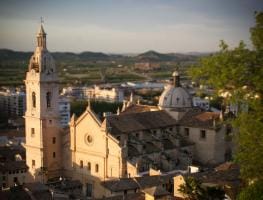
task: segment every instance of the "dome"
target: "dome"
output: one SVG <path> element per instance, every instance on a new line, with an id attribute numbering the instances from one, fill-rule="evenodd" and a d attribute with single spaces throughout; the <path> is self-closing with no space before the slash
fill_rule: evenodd
<path id="1" fill-rule="evenodd" d="M 165 87 L 165 89 L 161 95 L 159 99 L 159 103 L 158 106 L 165 109 L 166 108 L 170 109 L 171 108 L 188 108 L 192 107 L 192 100 L 191 96 L 184 88 L 180 86 L 180 80 L 178 72 L 174 72 L 173 75 L 174 79 L 174 83 Z"/>

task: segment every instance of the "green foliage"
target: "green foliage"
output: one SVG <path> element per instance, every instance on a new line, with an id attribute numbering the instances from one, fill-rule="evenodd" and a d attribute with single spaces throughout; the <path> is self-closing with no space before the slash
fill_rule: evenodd
<path id="1" fill-rule="evenodd" d="M 80 116 L 85 110 L 88 105 L 88 102 L 83 100 L 84 101 L 73 101 L 70 103 L 71 107 L 71 115 L 74 113 L 76 116 Z"/>
<path id="2" fill-rule="evenodd" d="M 259 90 L 263 91 L 263 80 L 258 77 L 263 73 L 261 66 L 260 60 L 256 60 L 256 54 L 246 48 L 243 42 L 240 42 L 239 46 L 232 50 L 230 50 L 226 44 L 222 40 L 220 46 L 220 51 L 212 56 L 201 59 L 200 66 L 195 67 L 191 68 L 190 73 L 194 80 L 198 81 L 203 84 L 209 85 L 218 91 L 222 91 L 231 93 L 232 97 L 243 98 L 249 91 L 254 93 Z M 247 86 L 247 90 L 243 90 L 243 86 Z M 262 86 L 259 85 L 262 84 Z"/>
<path id="3" fill-rule="evenodd" d="M 187 177 L 185 180 L 185 184 L 181 185 L 180 184 L 179 192 L 183 193 L 184 194 L 190 199 L 196 200 L 200 200 L 204 198 L 204 194 L 205 192 L 203 188 L 201 186 L 201 182 L 192 177 Z"/>
<path id="4" fill-rule="evenodd" d="M 263 13 L 261 12 L 257 13 L 255 13 L 256 21 L 256 26 L 250 29 L 251 35 L 251 39 L 254 46 L 257 50 L 261 50 L 262 52 L 263 48 Z"/>
<path id="5" fill-rule="evenodd" d="M 221 200 L 225 199 L 225 193 L 221 188 L 217 187 L 207 187 L 206 190 L 206 195 L 208 200 Z"/>
<path id="6" fill-rule="evenodd" d="M 256 23 L 255 27 L 251 28 L 251 39 L 255 49 L 251 50 L 247 49 L 244 43 L 240 42 L 239 46 L 233 49 L 229 49 L 228 45 L 221 40 L 220 51 L 212 56 L 201 59 L 200 65 L 192 68 L 191 67 L 190 74 L 195 80 L 213 87 L 218 92 L 228 92 L 229 95 L 224 99 L 225 103 L 230 102 L 234 103 L 239 106 L 246 104 L 249 107 L 248 112 L 241 112 L 233 122 L 233 124 L 238 131 L 236 140 L 238 146 L 235 158 L 240 165 L 242 178 L 248 183 L 252 181 L 262 183 L 263 177 L 263 110 L 263 56 L 263 35 L 263 13 L 256 13 Z M 249 191 L 249 188 L 255 186 L 249 186 L 242 195 L 244 196 L 246 191 Z M 242 198 L 245 199 L 259 199 L 257 198 Z"/>
<path id="7" fill-rule="evenodd" d="M 254 105 L 258 109 L 253 111 L 252 110 L 248 113 L 241 113 L 238 117 L 234 122 L 235 127 L 238 127 L 239 133 L 238 138 L 238 151 L 236 155 L 236 160 L 241 166 L 241 173 L 243 178 L 247 180 L 263 180 L 263 131 L 262 133 L 263 127 L 263 107 L 258 105 Z"/>
<path id="8" fill-rule="evenodd" d="M 186 199 L 195 200 L 211 200 L 215 199 L 219 200 L 224 199 L 225 193 L 221 188 L 213 187 L 203 187 L 201 186 L 201 182 L 196 179 L 192 177 L 187 177 L 185 180 L 185 184 L 181 185 L 180 186 L 179 191 L 184 194 L 188 198 Z"/>
<path id="9" fill-rule="evenodd" d="M 122 103 L 110 102 L 96 101 L 92 101 L 91 104 L 92 110 L 96 113 L 100 115 L 102 115 L 103 112 L 109 112 L 116 113 L 117 109 L 122 107 Z"/>
<path id="10" fill-rule="evenodd" d="M 220 110 L 222 106 L 223 100 L 223 98 L 218 96 L 215 96 L 215 98 L 214 96 L 212 100 L 210 100 L 210 106 L 216 108 Z"/>
<path id="11" fill-rule="evenodd" d="M 91 107 L 94 112 L 99 115 L 102 116 L 102 113 L 105 112 L 109 112 L 116 113 L 118 106 L 121 110 L 122 104 L 120 103 L 112 102 L 114 103 L 109 102 L 99 101 L 91 101 Z M 88 105 L 88 101 L 84 101 L 85 100 L 81 101 L 75 101 L 71 102 L 71 115 L 74 113 L 77 115 L 75 116 L 79 116 L 84 112 Z"/>
<path id="12" fill-rule="evenodd" d="M 263 200 L 263 181 L 258 181 L 256 182 L 251 184 L 240 193 L 238 197 L 238 200 Z"/>

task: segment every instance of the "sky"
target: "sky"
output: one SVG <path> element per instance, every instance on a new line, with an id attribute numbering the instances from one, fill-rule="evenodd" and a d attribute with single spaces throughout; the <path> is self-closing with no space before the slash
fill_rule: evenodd
<path id="1" fill-rule="evenodd" d="M 33 51 L 35 47 L 35 36 L 40 25 L 40 17 L 44 18 L 44 28 L 47 34 L 47 46 L 50 51 L 76 52 L 89 51 L 112 53 L 139 53 L 151 50 L 159 51 L 163 53 L 174 52 L 186 53 L 187 52 L 209 52 L 218 50 L 219 41 L 224 40 L 232 47 L 237 46 L 241 39 L 251 48 L 250 39 L 249 28 L 254 25 L 254 11 L 263 11 L 263 0 L 73 0 L 0 0 L 0 48 L 5 48 L 22 51 Z"/>

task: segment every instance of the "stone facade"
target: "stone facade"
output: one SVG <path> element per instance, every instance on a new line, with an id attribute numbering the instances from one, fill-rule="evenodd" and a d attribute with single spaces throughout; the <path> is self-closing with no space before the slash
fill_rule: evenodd
<path id="1" fill-rule="evenodd" d="M 26 138 L 26 158 L 30 173 L 29 180 L 35 180 L 42 181 L 55 176 L 59 176 L 60 174 L 62 160 L 61 159 L 61 137 L 59 121 L 58 100 L 59 95 L 58 80 L 55 64 L 52 57 L 46 48 L 46 34 L 41 24 L 40 30 L 37 35 L 37 46 L 35 51 L 30 60 L 29 67 L 26 77 L 25 83 L 26 87 L 26 103 L 27 103 L 25 116 Z"/>

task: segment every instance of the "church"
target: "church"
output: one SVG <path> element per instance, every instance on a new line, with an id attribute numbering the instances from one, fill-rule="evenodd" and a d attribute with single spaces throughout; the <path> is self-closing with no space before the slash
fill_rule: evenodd
<path id="1" fill-rule="evenodd" d="M 42 23 L 37 34 L 37 45 L 34 53 L 31 58 L 25 80 L 26 90 L 26 111 L 25 115 L 26 133 L 26 162 L 29 168 L 27 182 L 38 181 L 46 183 L 51 178 L 63 177 L 74 180 L 79 180 L 83 186 L 83 194 L 88 197 L 95 198 L 101 198 L 108 193 L 101 183 L 107 180 L 129 177 L 137 177 L 149 174 L 149 170 L 160 174 L 178 170 L 184 170 L 193 163 L 197 163 L 201 165 L 213 165 L 222 163 L 231 157 L 231 142 L 225 139 L 230 130 L 223 122 L 223 114 L 208 112 L 192 106 L 192 99 L 189 93 L 180 85 L 180 76 L 177 71 L 172 74 L 173 79 L 172 83 L 167 85 L 160 98 L 158 106 L 148 106 L 133 102 L 132 95 L 128 102 L 124 101 L 121 111 L 101 119 L 93 112 L 89 104 L 86 109 L 78 119 L 73 113 L 69 125 L 69 130 L 62 129 L 59 124 L 59 113 L 58 109 L 59 85 L 56 67 L 53 59 L 46 46 L 46 35 Z"/>

